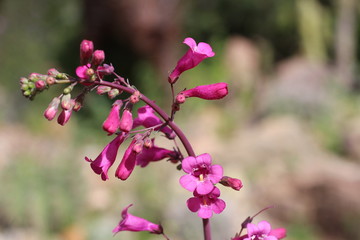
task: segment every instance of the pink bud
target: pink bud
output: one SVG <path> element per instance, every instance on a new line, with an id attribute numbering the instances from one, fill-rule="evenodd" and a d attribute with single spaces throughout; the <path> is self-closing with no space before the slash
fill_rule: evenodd
<path id="1" fill-rule="evenodd" d="M 181 92 L 176 96 L 176 100 L 175 98 L 177 104 L 181 104 L 184 103 L 186 99 L 183 93 Z"/>
<path id="2" fill-rule="evenodd" d="M 46 83 L 49 85 L 53 85 L 55 82 L 56 81 L 54 77 L 50 76 L 46 78 Z"/>
<path id="3" fill-rule="evenodd" d="M 105 54 L 103 50 L 96 50 L 93 54 L 93 56 L 91 64 L 94 66 L 99 66 L 105 59 Z"/>
<path id="4" fill-rule="evenodd" d="M 45 81 L 41 80 L 39 80 L 35 82 L 35 87 L 39 90 L 43 90 L 46 86 L 46 85 Z"/>
<path id="5" fill-rule="evenodd" d="M 48 107 L 45 111 L 44 113 L 44 117 L 50 121 L 55 117 L 58 110 L 59 105 L 60 103 L 60 99 L 57 97 L 55 97 L 51 102 Z"/>
<path id="6" fill-rule="evenodd" d="M 102 65 L 104 66 L 99 66 L 98 69 L 97 69 L 100 74 L 100 76 L 103 75 L 111 75 L 114 71 L 114 67 L 112 65 L 104 64 Z"/>
<path id="7" fill-rule="evenodd" d="M 129 146 L 126 150 L 123 157 L 121 162 L 116 171 L 115 174 L 116 177 L 122 180 L 126 180 L 131 174 L 134 169 L 136 162 L 136 158 L 137 154 L 133 149 L 134 145 L 136 141 L 137 140 L 133 139 Z"/>
<path id="8" fill-rule="evenodd" d="M 61 101 L 61 105 L 62 109 L 67 110 L 68 110 L 72 107 L 71 94 L 69 93 L 70 94 L 66 94 L 62 97 Z"/>
<path id="9" fill-rule="evenodd" d="M 228 93 L 227 83 L 214 83 L 216 84 L 204 85 L 198 86 L 194 88 L 186 90 L 181 92 L 186 98 L 191 97 L 197 97 L 202 99 L 211 100 L 215 100 L 220 99 L 226 96 Z"/>
<path id="10" fill-rule="evenodd" d="M 54 77 L 58 75 L 56 74 L 59 74 L 59 71 L 57 69 L 53 68 L 52 68 L 48 70 L 47 75 Z"/>
<path id="11" fill-rule="evenodd" d="M 97 89 L 97 94 L 101 95 L 106 93 L 110 91 L 111 89 L 111 87 L 105 86 L 98 86 Z"/>
<path id="12" fill-rule="evenodd" d="M 57 121 L 59 124 L 63 126 L 68 122 L 70 118 L 72 113 L 72 109 L 68 110 L 62 110 L 62 111 L 58 117 Z"/>
<path id="13" fill-rule="evenodd" d="M 94 50 L 94 46 L 92 41 L 87 40 L 83 40 L 80 45 L 80 62 L 82 65 L 87 64 L 92 56 Z"/>
<path id="14" fill-rule="evenodd" d="M 120 123 L 120 116 L 119 116 L 121 105 L 122 107 L 122 102 L 121 100 L 117 100 L 113 105 L 107 118 L 104 122 L 103 125 L 103 129 L 109 133 L 109 135 L 113 134 L 114 133 L 118 130 Z"/>
<path id="15" fill-rule="evenodd" d="M 129 132 L 132 128 L 133 124 L 133 120 L 131 111 L 129 109 L 125 109 L 122 114 L 122 116 L 120 122 L 120 130 L 125 132 Z"/>
<path id="16" fill-rule="evenodd" d="M 140 93 L 139 91 L 135 91 L 130 97 L 130 102 L 133 104 L 137 103 L 138 101 L 139 103 L 140 97 Z"/>
<path id="17" fill-rule="evenodd" d="M 243 187 L 242 181 L 238 179 L 229 177 L 227 176 L 223 176 L 220 182 L 220 183 L 225 186 L 230 187 L 235 190 L 238 191 Z"/>
<path id="18" fill-rule="evenodd" d="M 137 140 L 133 147 L 133 151 L 137 153 L 137 154 L 141 153 L 144 145 L 144 141 L 143 140 L 139 140 L 138 142 Z"/>

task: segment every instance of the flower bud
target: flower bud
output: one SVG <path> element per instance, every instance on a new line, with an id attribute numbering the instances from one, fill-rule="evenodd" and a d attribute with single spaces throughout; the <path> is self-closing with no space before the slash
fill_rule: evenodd
<path id="1" fill-rule="evenodd" d="M 141 153 L 142 149 L 143 149 L 144 141 L 142 140 L 138 140 L 138 142 L 137 140 L 133 146 L 132 150 L 138 154 Z"/>
<path id="2" fill-rule="evenodd" d="M 121 100 L 117 100 L 113 105 L 107 118 L 104 122 L 103 125 L 103 129 L 111 135 L 111 134 L 115 133 L 118 129 L 120 124 L 120 118 L 119 114 L 121 106 L 122 106 L 122 102 Z"/>
<path id="3" fill-rule="evenodd" d="M 144 139 L 144 147 L 149 148 L 151 148 L 153 145 L 153 143 L 151 139 L 147 137 Z"/>
<path id="4" fill-rule="evenodd" d="M 230 187 L 235 190 L 238 191 L 243 187 L 242 181 L 238 179 L 229 177 L 227 176 L 223 176 L 220 182 L 221 184 L 225 186 Z"/>
<path id="5" fill-rule="evenodd" d="M 77 96 L 74 102 L 73 111 L 78 112 L 82 107 L 84 102 L 85 96 L 85 94 L 81 94 Z"/>
<path id="6" fill-rule="evenodd" d="M 227 83 L 214 83 L 216 84 L 204 85 L 198 86 L 194 88 L 186 90 L 181 92 L 186 98 L 191 97 L 197 97 L 202 99 L 211 100 L 215 100 L 220 99 L 226 96 L 228 93 Z"/>
<path id="7" fill-rule="evenodd" d="M 130 97 L 130 102 L 133 104 L 137 103 L 138 101 L 139 103 L 140 97 L 140 93 L 139 91 L 135 91 Z"/>
<path id="8" fill-rule="evenodd" d="M 98 66 L 105 60 L 105 54 L 103 50 L 96 50 L 93 54 L 91 65 L 92 63 L 92 65 L 97 67 Z"/>
<path id="9" fill-rule="evenodd" d="M 110 91 L 111 89 L 111 87 L 105 86 L 98 86 L 97 89 L 97 94 L 101 95 L 106 93 Z"/>
<path id="10" fill-rule="evenodd" d="M 58 75 L 59 73 L 59 71 L 54 68 L 52 68 L 48 70 L 47 75 L 52 76 L 50 77 L 54 77 Z"/>
<path id="11" fill-rule="evenodd" d="M 132 128 L 133 124 L 133 120 L 131 111 L 129 109 L 125 109 L 122 114 L 121 120 L 120 121 L 120 125 L 119 127 L 121 131 L 125 132 L 129 132 Z"/>
<path id="12" fill-rule="evenodd" d="M 35 82 L 35 85 L 36 89 L 41 90 L 43 90 L 46 86 L 46 85 L 45 81 L 41 80 L 39 80 Z"/>
<path id="13" fill-rule="evenodd" d="M 34 82 L 41 78 L 42 75 L 38 73 L 31 73 L 29 76 L 29 80 L 34 81 Z"/>
<path id="14" fill-rule="evenodd" d="M 67 110 L 69 110 L 72 106 L 71 95 L 70 93 L 68 94 L 63 95 L 62 99 L 61 100 L 61 105 L 62 109 Z"/>
<path id="15" fill-rule="evenodd" d="M 99 66 L 97 70 L 97 71 L 103 75 L 111 75 L 114 71 L 114 67 L 112 65 L 104 64 L 102 65 L 104 66 Z"/>
<path id="16" fill-rule="evenodd" d="M 109 98 L 112 99 L 119 95 L 120 93 L 121 92 L 117 89 L 111 89 L 108 93 Z"/>
<path id="17" fill-rule="evenodd" d="M 92 56 L 94 50 L 94 46 L 92 41 L 87 40 L 83 40 L 80 45 L 80 61 L 82 65 L 87 64 L 90 60 Z"/>
<path id="18" fill-rule="evenodd" d="M 184 94 L 181 92 L 176 96 L 175 102 L 176 101 L 177 104 L 181 104 L 185 102 L 186 99 Z"/>
<path id="19" fill-rule="evenodd" d="M 48 85 L 52 85 L 56 82 L 54 77 L 50 76 L 46 78 L 46 82 Z"/>
<path id="20" fill-rule="evenodd" d="M 68 110 L 62 110 L 62 111 L 58 117 L 57 121 L 58 123 L 59 124 L 63 126 L 68 122 L 70 118 L 72 113 L 72 109 Z"/>
<path id="21" fill-rule="evenodd" d="M 27 78 L 23 77 L 21 77 L 20 80 L 20 84 L 25 84 L 29 82 L 29 80 Z"/>
<path id="22" fill-rule="evenodd" d="M 60 102 L 60 98 L 56 97 L 50 102 L 50 103 L 48 107 L 45 111 L 44 113 L 44 117 L 50 121 L 54 118 L 58 110 L 58 109 Z"/>

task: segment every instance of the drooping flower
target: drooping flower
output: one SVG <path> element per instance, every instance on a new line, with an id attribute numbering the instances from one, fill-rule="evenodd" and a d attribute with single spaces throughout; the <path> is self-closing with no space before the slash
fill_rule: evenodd
<path id="1" fill-rule="evenodd" d="M 216 83 L 214 84 L 197 86 L 197 87 L 191 89 L 185 90 L 179 93 L 178 96 L 181 95 L 179 96 L 183 95 L 185 98 L 194 97 L 195 97 L 208 100 L 216 100 L 220 99 L 224 97 L 228 94 L 228 90 L 227 83 Z M 180 103 L 184 102 L 182 101 L 183 102 L 178 102 Z"/>
<path id="2" fill-rule="evenodd" d="M 128 213 L 128 209 L 133 205 L 131 204 L 124 209 L 123 208 L 122 214 L 122 218 L 119 223 L 113 230 L 112 232 L 115 234 L 121 231 L 133 231 L 131 232 L 147 231 L 151 233 L 158 234 L 162 234 L 163 232 L 162 226 L 151 222 L 145 219 L 132 215 Z"/>
<path id="3" fill-rule="evenodd" d="M 67 110 L 63 109 L 61 113 L 59 115 L 57 119 L 58 124 L 62 125 L 63 126 L 68 122 L 72 114 L 72 112 L 73 104 L 71 108 Z"/>
<path id="4" fill-rule="evenodd" d="M 122 105 L 122 101 L 120 100 L 116 100 L 113 105 L 107 118 L 104 122 L 102 126 L 105 131 L 109 133 L 109 135 L 110 135 L 116 132 L 118 129 L 120 125 L 120 109 Z"/>
<path id="5" fill-rule="evenodd" d="M 180 184 L 186 189 L 190 191 L 197 191 L 197 193 L 204 195 L 210 193 L 214 188 L 214 184 L 218 183 L 221 179 L 223 175 L 223 170 L 222 166 L 218 165 L 211 165 L 211 156 L 207 153 L 194 157 L 190 156 L 182 160 L 182 169 L 189 174 L 183 175 L 180 179 Z"/>
<path id="6" fill-rule="evenodd" d="M 193 68 L 199 64 L 204 59 L 209 57 L 213 57 L 215 54 L 212 50 L 211 46 L 207 43 L 201 42 L 198 44 L 196 44 L 195 40 L 191 38 L 186 38 L 183 43 L 184 43 L 190 47 L 190 48 L 182 58 L 178 61 L 176 66 L 169 76 L 168 81 L 173 84 L 175 83 L 181 74 L 181 73 L 185 71 Z"/>
<path id="7" fill-rule="evenodd" d="M 246 240 L 278 240 L 283 238 L 286 237 L 286 230 L 283 228 L 275 229 L 271 230 L 271 224 L 266 221 L 262 221 L 257 224 L 248 223 L 246 229 L 247 227 L 247 237 L 243 239 Z"/>
<path id="8" fill-rule="evenodd" d="M 187 205 L 190 211 L 194 212 L 198 212 L 197 213 L 200 218 L 207 219 L 212 217 L 213 213 L 219 214 L 220 213 L 225 209 L 226 205 L 226 204 L 223 200 L 218 198 L 220 195 L 220 191 L 218 188 L 214 187 L 212 191 L 209 193 L 205 195 L 200 195 L 196 190 L 194 193 L 194 197 L 191 198 L 187 200 Z"/>
<path id="9" fill-rule="evenodd" d="M 163 159 L 168 157 L 170 158 L 178 155 L 177 154 L 175 151 L 174 151 L 163 148 L 158 147 L 154 145 L 154 140 L 153 138 L 152 143 L 150 148 L 143 148 L 142 152 L 137 156 L 136 160 L 136 164 L 142 167 L 146 167 L 150 162 L 159 161 Z"/>
<path id="10" fill-rule="evenodd" d="M 87 157 L 85 157 L 85 161 L 91 162 L 90 166 L 96 174 L 101 175 L 102 180 L 105 181 L 108 179 L 108 171 L 109 169 L 113 164 L 116 159 L 118 150 L 123 141 L 125 140 L 127 135 L 125 133 L 121 133 L 121 134 L 117 136 L 106 146 L 95 160 L 92 160 Z"/>
<path id="11" fill-rule="evenodd" d="M 160 119 L 160 118 L 156 116 L 154 111 L 150 106 L 146 105 L 147 106 L 140 107 L 138 110 L 138 116 L 134 119 L 133 124 L 133 128 L 135 128 L 139 126 L 143 126 L 146 128 L 154 127 L 155 126 L 160 125 L 163 123 Z M 164 133 L 167 137 L 167 138 L 172 139 L 176 136 L 173 131 L 169 127 L 165 126 L 166 127 L 157 127 L 153 130 L 158 130 Z"/>
<path id="12" fill-rule="evenodd" d="M 122 180 L 126 180 L 131 174 L 136 164 L 136 158 L 138 154 L 139 153 L 134 150 L 134 145 L 137 143 L 136 139 L 133 139 L 129 146 L 126 150 L 122 159 L 115 173 L 115 176 L 120 179 Z"/>

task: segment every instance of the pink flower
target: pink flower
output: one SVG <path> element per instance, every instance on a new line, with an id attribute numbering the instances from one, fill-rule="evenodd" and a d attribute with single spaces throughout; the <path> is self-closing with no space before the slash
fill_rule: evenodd
<path id="1" fill-rule="evenodd" d="M 189 174 L 183 175 L 180 179 L 180 184 L 186 189 L 190 191 L 194 191 L 196 190 L 198 194 L 204 195 L 210 193 L 214 188 L 214 184 L 218 183 L 221 179 L 223 175 L 223 170 L 222 166 L 218 165 L 211 165 L 211 156 L 206 153 L 198 156 L 196 158 L 191 156 L 183 159 L 182 164 L 182 169 Z"/>
<path id="2" fill-rule="evenodd" d="M 142 125 L 146 128 L 149 128 L 155 126 L 160 125 L 163 123 L 160 119 L 160 118 L 156 116 L 154 111 L 150 106 L 146 105 L 147 106 L 140 107 L 138 110 L 138 114 L 137 118 L 134 119 L 133 124 L 133 128 L 135 128 Z M 167 138 L 172 139 L 176 136 L 173 131 L 169 127 L 165 126 L 166 127 L 156 127 L 155 130 L 158 130 L 164 133 L 167 137 Z"/>
<path id="3" fill-rule="evenodd" d="M 243 239 L 246 240 L 276 240 L 284 238 L 286 235 L 286 230 L 284 229 L 276 229 L 272 230 L 270 224 L 266 221 L 262 221 L 257 224 L 248 223 L 247 226 L 247 233 L 248 237 Z"/>
<path id="4" fill-rule="evenodd" d="M 118 130 L 120 123 L 120 116 L 119 116 L 121 105 L 122 107 L 122 101 L 120 100 L 118 100 L 114 102 L 114 103 L 106 120 L 104 121 L 103 126 L 102 126 L 105 131 L 109 133 L 109 135 L 113 134 L 114 133 Z"/>
<path id="5" fill-rule="evenodd" d="M 78 66 L 76 69 L 76 74 L 79 78 L 84 79 L 89 79 L 89 74 L 88 76 L 87 72 L 91 65 L 89 64 L 85 64 L 87 65 Z"/>
<path id="6" fill-rule="evenodd" d="M 186 98 L 193 97 L 195 97 L 208 100 L 215 100 L 220 99 L 226 96 L 228 93 L 227 83 L 216 83 L 214 84 L 197 86 L 197 87 L 180 92 L 179 95 L 183 94 L 182 95 Z"/>
<path id="7" fill-rule="evenodd" d="M 72 114 L 72 106 L 71 109 L 67 110 L 62 110 L 62 111 L 58 117 L 57 120 L 58 124 L 62 125 L 63 126 L 68 122 Z"/>
<path id="8" fill-rule="evenodd" d="M 92 160 L 85 156 L 85 160 L 92 163 L 90 165 L 94 172 L 97 174 L 101 175 L 102 180 L 105 181 L 108 179 L 108 171 L 109 169 L 113 164 L 116 159 L 118 150 L 123 141 L 125 140 L 127 135 L 123 133 L 114 138 L 102 151 L 99 155 L 95 160 Z"/>
<path id="9" fill-rule="evenodd" d="M 162 234 L 163 230 L 161 225 L 155 224 L 145 219 L 135 216 L 132 215 L 128 213 L 128 209 L 133 205 L 131 204 L 124 209 L 123 208 L 122 214 L 122 218 L 119 223 L 113 230 L 112 232 L 115 234 L 121 231 L 131 231 L 135 232 L 144 231 L 148 231 L 151 233 L 158 234 Z"/>
<path id="10" fill-rule="evenodd" d="M 136 160 L 136 164 L 142 166 L 140 167 L 145 167 L 151 162 L 158 161 L 168 157 L 172 158 L 173 157 L 177 155 L 178 154 L 174 151 L 158 147 L 154 145 L 154 138 L 152 141 L 152 146 L 149 148 L 143 148 L 142 152 L 137 156 Z"/>
<path id="11" fill-rule="evenodd" d="M 93 54 L 92 62 L 91 62 L 93 66 L 97 67 L 98 66 L 105 60 L 105 54 L 103 50 L 96 50 Z"/>
<path id="12" fill-rule="evenodd" d="M 175 68 L 171 73 L 169 76 L 168 81 L 172 84 L 174 84 L 177 80 L 181 74 L 181 73 L 185 71 L 193 68 L 199 64 L 204 59 L 209 57 L 213 57 L 215 54 L 212 50 L 211 46 L 209 44 L 201 42 L 197 45 L 194 39 L 190 38 L 186 38 L 183 43 L 184 43 L 190 47 L 190 48 L 182 58 L 177 62 L 177 66 Z"/>
<path id="13" fill-rule="evenodd" d="M 220 183 L 225 186 L 230 187 L 235 190 L 239 191 L 243 186 L 242 181 L 240 179 L 232 178 L 227 176 L 223 176 L 220 182 Z"/>
<path id="14" fill-rule="evenodd" d="M 56 97 L 50 102 L 50 103 L 47 109 L 46 109 L 44 113 L 44 117 L 50 121 L 55 118 L 56 114 L 58 110 L 58 108 L 60 104 L 60 98 Z"/>
<path id="15" fill-rule="evenodd" d="M 138 153 L 135 151 L 134 150 L 134 146 L 137 140 L 133 139 L 129 146 L 126 150 L 122 159 L 115 173 L 115 176 L 120 179 L 122 180 L 126 180 L 131 174 L 134 169 L 136 162 L 136 157 Z"/>
<path id="16" fill-rule="evenodd" d="M 94 50 L 94 46 L 92 41 L 87 40 L 83 40 L 80 45 L 80 60 L 81 64 L 87 64 L 90 60 L 92 56 Z"/>
<path id="17" fill-rule="evenodd" d="M 121 131 L 128 132 L 132 129 L 133 124 L 133 120 L 131 111 L 128 109 L 124 109 L 120 122 L 119 127 Z"/>
<path id="18" fill-rule="evenodd" d="M 198 194 L 195 190 L 194 195 L 195 196 L 187 200 L 187 205 L 190 211 L 194 212 L 198 212 L 197 213 L 199 217 L 204 219 L 211 218 L 213 214 L 213 212 L 217 214 L 221 213 L 225 208 L 226 207 L 226 203 L 222 200 L 218 198 L 220 195 L 220 191 L 218 188 L 214 187 L 214 189 L 209 193 L 205 195 L 202 195 Z"/>

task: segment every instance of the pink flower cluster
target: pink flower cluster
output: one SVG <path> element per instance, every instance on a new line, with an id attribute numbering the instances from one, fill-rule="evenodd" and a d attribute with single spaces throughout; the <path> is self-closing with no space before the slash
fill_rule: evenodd
<path id="1" fill-rule="evenodd" d="M 241 236 L 237 236 L 231 239 L 234 240 L 278 240 L 282 239 L 286 237 L 286 229 L 282 228 L 272 229 L 270 224 L 266 221 L 262 221 L 257 224 L 258 225 L 250 223 L 246 224 L 247 234 Z"/>

